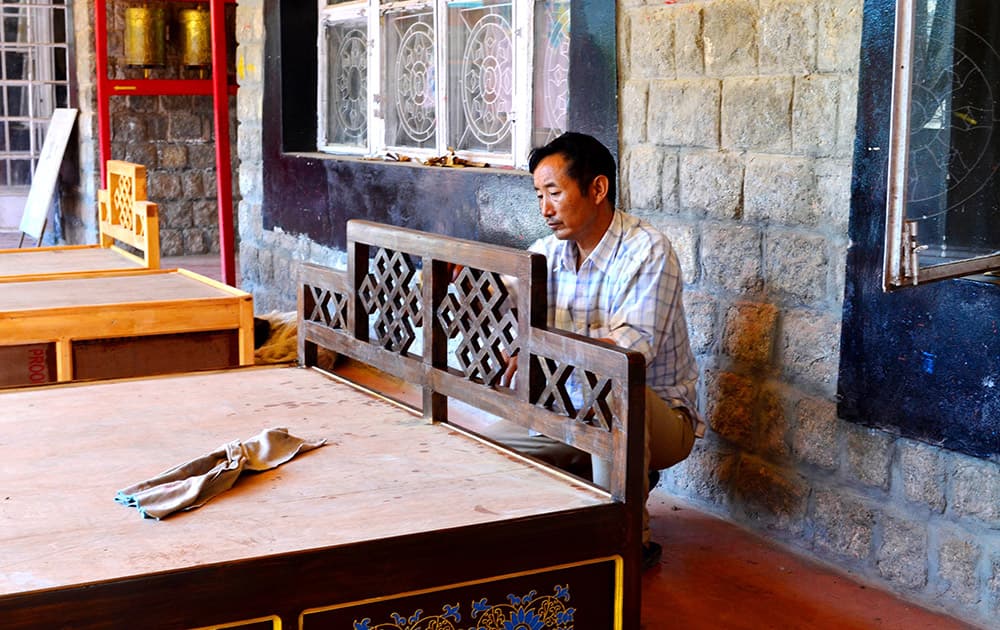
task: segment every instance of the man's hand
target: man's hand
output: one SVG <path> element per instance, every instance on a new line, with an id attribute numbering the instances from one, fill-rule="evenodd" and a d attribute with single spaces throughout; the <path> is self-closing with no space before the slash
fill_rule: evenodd
<path id="1" fill-rule="evenodd" d="M 503 374 L 500 379 L 500 386 L 513 389 L 514 387 L 516 373 L 518 365 L 518 355 L 516 353 L 512 356 L 507 357 L 507 366 Z"/>
<path id="2" fill-rule="evenodd" d="M 446 263 L 448 271 L 448 276 L 451 282 L 455 282 L 460 274 L 464 268 L 464 266 L 459 264 L 451 263 Z"/>

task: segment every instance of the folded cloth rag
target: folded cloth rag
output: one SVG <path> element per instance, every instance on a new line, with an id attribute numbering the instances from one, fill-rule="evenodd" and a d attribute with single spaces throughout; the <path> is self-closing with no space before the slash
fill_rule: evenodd
<path id="1" fill-rule="evenodd" d="M 216 495 L 232 487 L 243 470 L 264 471 L 277 467 L 301 453 L 324 445 L 326 440 L 308 441 L 289 434 L 287 428 L 270 428 L 245 441 L 234 440 L 205 455 L 170 469 L 150 479 L 119 490 L 115 497 L 115 501 L 128 507 L 136 507 L 144 518 L 160 519 L 178 510 L 189 510 L 199 507 Z"/>

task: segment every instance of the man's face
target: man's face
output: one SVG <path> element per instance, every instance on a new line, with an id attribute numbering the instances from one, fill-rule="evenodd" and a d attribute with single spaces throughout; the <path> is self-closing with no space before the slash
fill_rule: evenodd
<path id="1" fill-rule="evenodd" d="M 555 154 L 547 157 L 539 162 L 533 174 L 534 187 L 539 201 L 541 214 L 558 239 L 575 241 L 581 247 L 591 249 L 602 237 L 606 226 L 600 222 L 601 205 L 607 193 L 602 193 L 599 186 L 592 184 L 587 191 L 581 191 L 578 183 L 567 175 L 568 160 L 561 154 Z"/>

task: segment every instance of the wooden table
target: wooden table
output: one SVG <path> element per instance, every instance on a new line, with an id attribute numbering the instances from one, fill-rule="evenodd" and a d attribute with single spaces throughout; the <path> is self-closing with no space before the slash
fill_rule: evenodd
<path id="1" fill-rule="evenodd" d="M 253 364 L 253 308 L 251 295 L 185 270 L 147 270 L 138 272 L 81 277 L 0 283 L 0 386 L 11 386 L 73 380 L 139 376 Z"/>

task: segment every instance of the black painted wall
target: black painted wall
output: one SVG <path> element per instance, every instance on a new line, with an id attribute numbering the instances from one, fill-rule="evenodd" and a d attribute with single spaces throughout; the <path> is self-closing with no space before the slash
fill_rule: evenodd
<path id="1" fill-rule="evenodd" d="M 866 0 L 859 82 L 858 133 L 855 148 L 850 235 L 852 246 L 848 254 L 839 384 L 839 414 L 845 419 L 898 432 L 903 435 L 976 456 L 1000 455 L 1000 287 L 967 280 L 952 280 L 883 294 L 881 283 L 891 87 L 894 0 Z"/>
<path id="2" fill-rule="evenodd" d="M 316 124 L 316 50 L 317 20 L 315 3 L 265 1 L 265 77 L 263 115 L 264 228 L 306 235 L 322 245 L 343 248 L 347 219 L 362 218 L 422 230 L 513 246 L 523 246 L 545 233 L 534 203 L 518 204 L 510 198 L 534 201 L 530 177 L 522 171 L 493 169 L 447 169 L 339 158 L 315 152 Z M 573 0 L 571 7 L 570 127 L 597 136 L 617 155 L 618 135 L 615 3 L 604 0 Z"/>

